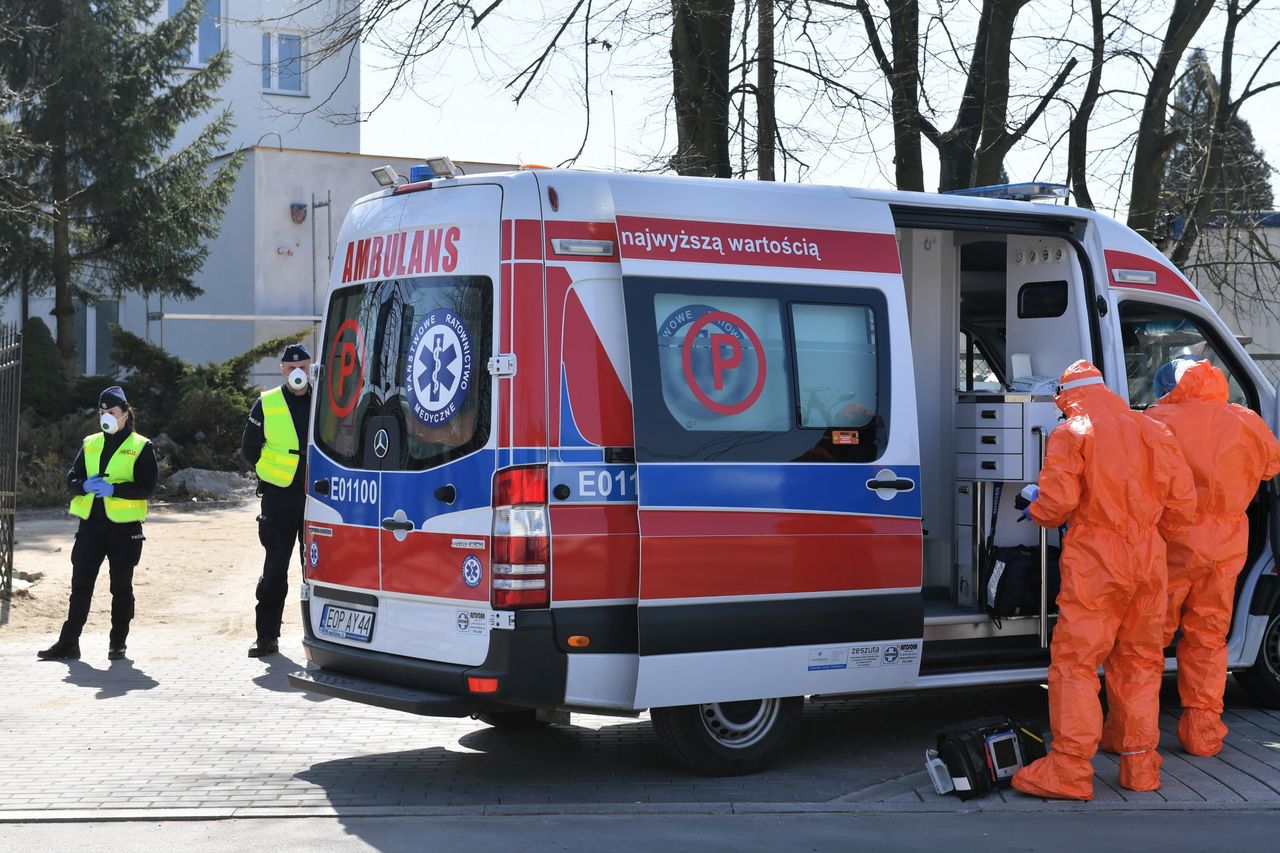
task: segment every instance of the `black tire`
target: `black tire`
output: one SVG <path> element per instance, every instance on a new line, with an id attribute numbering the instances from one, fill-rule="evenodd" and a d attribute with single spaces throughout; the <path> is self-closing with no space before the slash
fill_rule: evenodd
<path id="1" fill-rule="evenodd" d="M 1248 670 L 1235 673 L 1236 680 L 1261 704 L 1271 709 L 1280 709 L 1280 606 L 1271 615 L 1256 661 Z"/>
<path id="2" fill-rule="evenodd" d="M 705 704 L 651 709 L 651 720 L 663 748 L 673 760 L 696 773 L 708 776 L 735 776 L 758 772 L 772 765 L 780 756 L 799 725 L 803 704 L 803 697 L 781 698 Z"/>
<path id="3" fill-rule="evenodd" d="M 551 725 L 545 721 L 537 720 L 535 709 L 511 708 L 499 710 L 489 710 L 473 714 L 474 718 L 500 730 L 523 732 L 539 730 Z"/>

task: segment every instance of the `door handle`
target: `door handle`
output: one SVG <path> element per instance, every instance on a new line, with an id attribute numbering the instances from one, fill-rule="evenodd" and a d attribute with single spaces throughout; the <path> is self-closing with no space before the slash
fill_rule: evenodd
<path id="1" fill-rule="evenodd" d="M 915 488 L 915 481 L 908 479 L 882 480 L 873 479 L 866 481 L 866 488 L 873 491 L 881 489 L 888 489 L 902 491 L 909 491 Z"/>
<path id="2" fill-rule="evenodd" d="M 413 521 L 407 520 L 401 521 L 393 517 L 391 518 L 385 518 L 381 520 L 381 527 L 386 530 L 391 531 L 397 531 L 410 532 L 415 529 L 415 525 Z"/>
<path id="3" fill-rule="evenodd" d="M 330 481 L 327 479 L 320 479 L 313 482 L 312 487 L 314 492 L 319 495 L 328 495 L 330 492 Z"/>
<path id="4" fill-rule="evenodd" d="M 453 484 L 447 484 L 434 490 L 433 494 L 436 500 L 451 505 L 456 501 L 457 491 Z"/>

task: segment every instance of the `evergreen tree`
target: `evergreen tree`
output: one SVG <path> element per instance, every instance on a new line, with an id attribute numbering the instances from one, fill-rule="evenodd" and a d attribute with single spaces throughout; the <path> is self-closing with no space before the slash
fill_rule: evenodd
<path id="1" fill-rule="evenodd" d="M 1212 127 L 1219 94 L 1216 77 L 1203 50 L 1195 49 L 1189 58 L 1184 75 L 1176 90 L 1170 127 L 1174 142 L 1165 170 L 1163 207 L 1160 226 L 1161 238 L 1177 238 L 1181 224 L 1195 207 L 1208 158 Z M 1235 117 L 1226 138 L 1215 142 L 1224 146 L 1223 168 L 1219 180 L 1204 189 L 1210 195 L 1212 216 L 1217 219 L 1238 214 L 1270 210 L 1274 203 L 1271 185 L 1272 168 L 1256 145 L 1248 121 Z"/>
<path id="2" fill-rule="evenodd" d="M 217 89 L 231 69 L 225 50 L 197 70 L 186 70 L 204 3 L 189 0 L 179 13 L 155 23 L 162 0 L 0 0 L 0 19 L 14 21 L 20 36 L 0 45 L 0 77 L 12 89 L 35 93 L 13 109 L 10 118 L 35 147 L 14 169 L 41 203 L 42 215 L 15 223 L 0 220 L 0 244 L 8 247 L 0 261 L 0 288 L 6 293 L 25 285 L 35 294 L 53 289 L 57 348 L 69 367 L 76 354 L 74 327 L 75 300 L 110 293 L 134 292 L 190 298 L 200 292 L 192 280 L 208 253 L 204 242 L 215 235 L 234 183 L 240 160 L 233 156 L 212 172 L 211 163 L 227 140 L 232 125 L 229 111 L 218 112 L 188 146 L 171 148 L 180 125 L 210 113 Z"/>

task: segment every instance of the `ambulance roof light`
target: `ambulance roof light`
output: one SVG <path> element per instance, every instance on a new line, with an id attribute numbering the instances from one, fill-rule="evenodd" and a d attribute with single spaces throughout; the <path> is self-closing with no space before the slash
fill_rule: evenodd
<path id="1" fill-rule="evenodd" d="M 380 186 L 385 187 L 393 187 L 407 182 L 407 179 L 399 174 L 390 164 L 371 169 L 371 173 Z"/>
<path id="2" fill-rule="evenodd" d="M 461 172 L 448 156 L 441 155 L 425 158 L 426 167 L 433 173 L 433 176 L 446 179 L 455 177 Z"/>
<path id="3" fill-rule="evenodd" d="M 949 194 L 972 197 L 1027 201 L 1067 199 L 1069 191 L 1068 185 L 1043 182 L 1025 182 L 952 190 L 944 194 Z"/>

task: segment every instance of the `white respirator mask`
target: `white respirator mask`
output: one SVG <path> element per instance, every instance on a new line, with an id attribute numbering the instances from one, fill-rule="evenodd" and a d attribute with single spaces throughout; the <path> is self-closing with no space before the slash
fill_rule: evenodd
<path id="1" fill-rule="evenodd" d="M 287 383 L 292 389 L 299 391 L 307 387 L 309 380 L 308 373 L 301 368 L 295 368 L 288 374 Z"/>
<path id="2" fill-rule="evenodd" d="M 115 416 L 107 412 L 103 412 L 100 416 L 99 424 L 104 433 L 109 434 L 115 434 L 120 429 L 120 423 Z"/>

